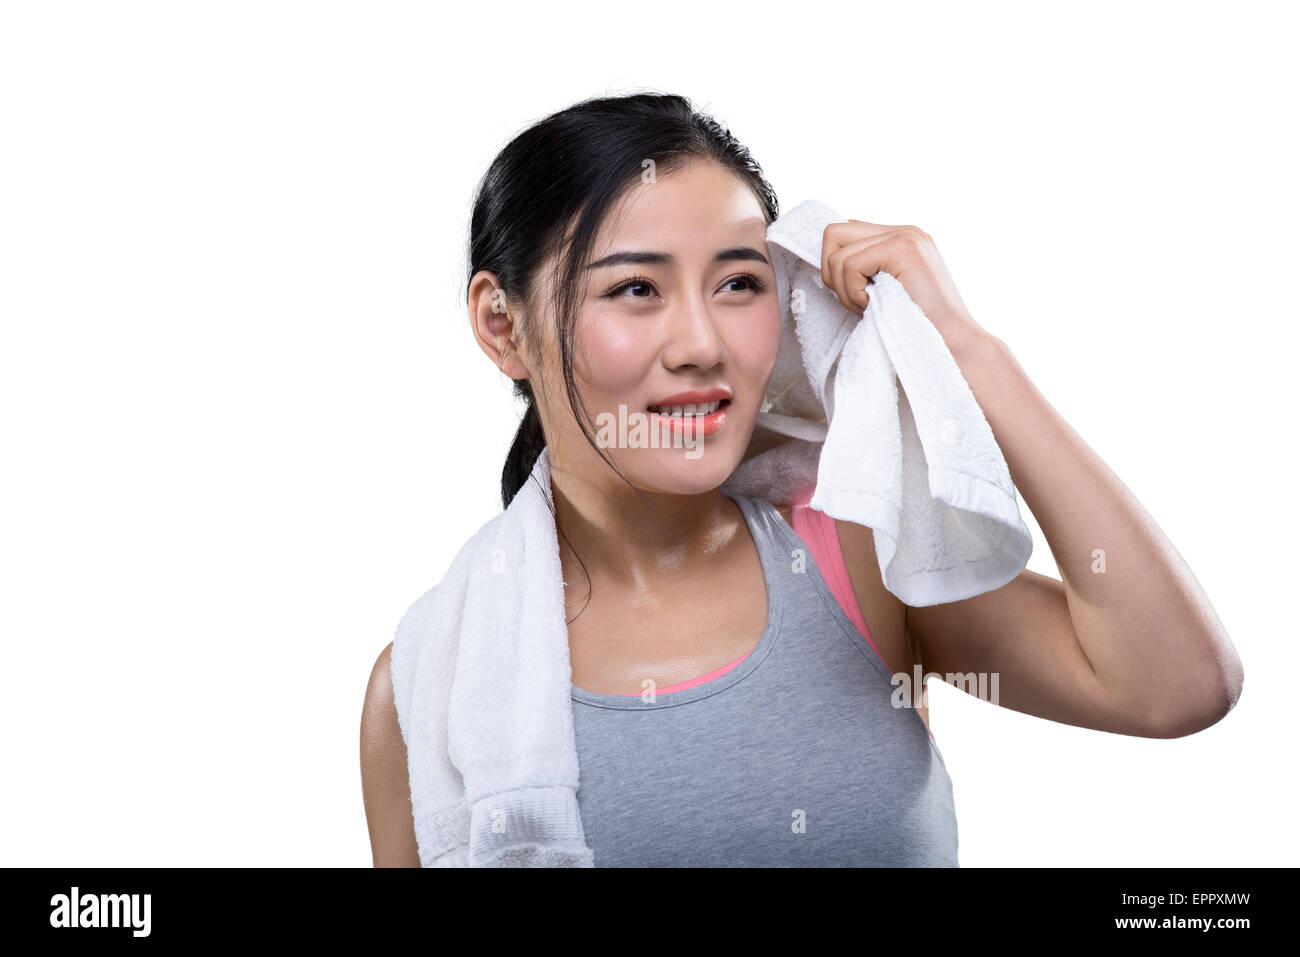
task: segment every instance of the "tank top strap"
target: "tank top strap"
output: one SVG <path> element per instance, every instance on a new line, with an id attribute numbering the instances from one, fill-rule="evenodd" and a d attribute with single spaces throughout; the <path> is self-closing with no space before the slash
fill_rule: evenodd
<path id="1" fill-rule="evenodd" d="M 790 589 L 793 585 L 790 574 L 796 544 L 791 540 L 787 523 L 772 504 L 755 497 L 738 495 L 733 497 L 744 514 L 757 546 L 767 580 L 779 588 Z"/>
<path id="2" fill-rule="evenodd" d="M 839 618 L 849 633 L 864 641 L 880 671 L 888 677 L 892 674 L 887 661 L 874 640 L 852 587 L 833 518 L 808 506 L 806 502 L 795 504 L 791 510 L 791 520 L 788 524 L 774 505 L 759 498 L 746 498 L 742 504 L 761 531 L 760 552 L 767 552 L 764 561 L 770 578 L 775 578 L 787 597 L 802 585 L 810 585 L 826 599 L 828 607 L 834 606 L 833 617 Z M 812 555 L 813 575 L 789 575 L 798 548 Z"/>

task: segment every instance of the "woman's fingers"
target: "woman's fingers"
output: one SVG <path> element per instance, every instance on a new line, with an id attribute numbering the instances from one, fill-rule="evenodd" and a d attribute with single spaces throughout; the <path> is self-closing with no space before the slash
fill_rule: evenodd
<path id="1" fill-rule="evenodd" d="M 833 290 L 845 308 L 861 317 L 870 302 L 868 286 L 877 273 L 886 272 L 900 282 L 913 301 L 932 322 L 947 342 L 955 341 L 960 337 L 983 332 L 966 307 L 930 235 L 915 225 L 891 226 L 851 220 L 828 225 L 823 234 L 821 279 L 826 287 Z"/>
<path id="2" fill-rule="evenodd" d="M 824 239 L 823 248 L 823 282 L 836 293 L 844 307 L 859 313 L 867 307 L 869 298 L 866 288 L 872 275 L 886 268 L 890 258 L 890 241 L 898 235 L 894 227 L 873 227 L 871 232 L 852 241 L 847 241 L 843 234 L 835 238 L 830 249 Z"/>

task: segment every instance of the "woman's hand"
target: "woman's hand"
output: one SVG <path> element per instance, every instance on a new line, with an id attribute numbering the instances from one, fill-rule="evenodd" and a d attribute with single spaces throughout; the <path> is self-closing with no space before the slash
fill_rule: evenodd
<path id="1" fill-rule="evenodd" d="M 839 296 L 845 307 L 861 315 L 868 304 L 868 278 L 883 270 L 896 278 L 941 334 L 951 352 L 956 344 L 987 333 L 969 313 L 931 237 L 915 226 L 888 226 L 851 219 L 847 222 L 831 223 L 824 231 L 822 251 L 822 282 Z"/>

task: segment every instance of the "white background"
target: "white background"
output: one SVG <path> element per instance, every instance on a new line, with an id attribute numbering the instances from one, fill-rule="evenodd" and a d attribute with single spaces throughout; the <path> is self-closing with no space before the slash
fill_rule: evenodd
<path id="1" fill-rule="evenodd" d="M 499 509 L 499 474 L 518 419 L 506 380 L 472 341 L 464 301 L 464 242 L 473 187 L 496 151 L 529 123 L 587 96 L 650 90 L 684 93 L 753 150 L 787 209 L 815 197 L 855 219 L 920 226 L 932 234 L 977 321 L 1007 343 L 1045 396 L 1136 494 L 1196 572 L 1246 664 L 1246 692 L 1226 720 L 1190 738 L 1149 740 L 1078 729 L 994 707 L 932 683 L 932 725 L 954 782 L 962 865 L 1275 865 L 1296 863 L 1295 409 L 1297 157 L 1293 26 L 1283 4 L 796 4 L 552 4 L 226 3 L 9 3 L 0 9 L 0 393 L 3 439 L 0 605 L 1 863 L 9 865 L 370 865 L 359 772 L 359 721 L 368 672 L 408 605 L 438 580 L 463 542 Z M 1048 545 L 1022 502 L 1036 540 L 1031 569 L 1057 576 Z"/>

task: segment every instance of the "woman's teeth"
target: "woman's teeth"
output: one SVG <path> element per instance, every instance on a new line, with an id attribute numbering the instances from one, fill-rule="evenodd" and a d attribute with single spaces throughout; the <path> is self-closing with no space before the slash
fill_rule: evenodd
<path id="1" fill-rule="evenodd" d="M 718 409 L 722 400 L 715 400 L 710 402 L 670 406 L 649 406 L 649 410 L 664 416 L 676 416 L 691 415 L 702 416 L 710 414 Z"/>

